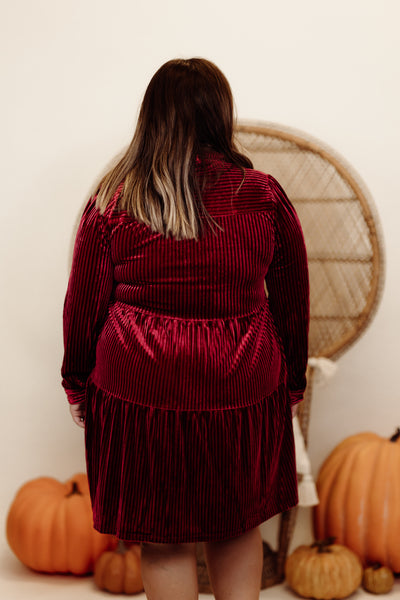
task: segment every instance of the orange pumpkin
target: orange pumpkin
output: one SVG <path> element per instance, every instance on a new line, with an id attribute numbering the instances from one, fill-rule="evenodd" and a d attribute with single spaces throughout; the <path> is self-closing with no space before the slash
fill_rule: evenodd
<path id="1" fill-rule="evenodd" d="M 139 545 L 133 545 L 128 549 L 124 543 L 120 541 L 116 550 L 103 553 L 96 562 L 94 576 L 96 585 L 101 589 L 114 593 L 136 594 L 144 590 L 141 574 L 141 553 Z"/>
<path id="2" fill-rule="evenodd" d="M 335 536 L 338 543 L 345 545 L 357 553 L 365 565 L 377 562 L 388 567 L 395 572 L 400 572 L 400 546 L 399 542 L 400 520 L 400 428 L 389 440 L 372 433 L 360 433 L 347 438 L 340 443 L 327 458 L 321 467 L 317 480 L 317 486 L 320 503 L 314 510 L 314 532 L 316 538 Z"/>
<path id="3" fill-rule="evenodd" d="M 49 573 L 72 573 L 79 576 L 93 571 L 94 564 L 99 555 L 111 546 L 115 546 L 115 540 L 110 536 L 101 534 L 93 529 L 92 514 L 87 477 L 84 473 L 76 475 L 64 483 L 49 477 L 42 477 L 29 481 L 19 489 L 8 513 L 6 530 L 8 542 L 15 555 L 27 566 L 34 570 Z"/>

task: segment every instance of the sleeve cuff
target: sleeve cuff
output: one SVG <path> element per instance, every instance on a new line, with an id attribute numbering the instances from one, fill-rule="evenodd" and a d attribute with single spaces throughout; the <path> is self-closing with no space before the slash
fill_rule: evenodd
<path id="1" fill-rule="evenodd" d="M 70 390 L 66 389 L 67 399 L 70 405 L 71 404 L 77 404 L 82 402 L 85 401 L 86 397 L 86 393 L 85 389 L 79 390 Z"/>
<path id="2" fill-rule="evenodd" d="M 304 391 L 289 391 L 289 399 L 291 406 L 297 404 L 303 400 L 304 396 Z"/>

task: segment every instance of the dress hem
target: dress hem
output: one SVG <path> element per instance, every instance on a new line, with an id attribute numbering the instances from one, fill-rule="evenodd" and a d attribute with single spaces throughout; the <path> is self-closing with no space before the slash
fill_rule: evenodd
<path id="1" fill-rule="evenodd" d="M 175 536 L 177 537 L 155 535 L 148 533 L 132 533 L 122 534 L 122 532 L 116 532 L 93 522 L 94 529 L 100 533 L 113 536 L 120 540 L 131 543 L 142 543 L 140 542 L 173 544 L 186 543 L 197 543 L 213 541 L 217 542 L 238 537 L 259 526 L 273 517 L 298 506 L 298 498 L 296 498 L 296 503 L 290 502 L 277 509 L 268 510 L 261 516 L 249 521 L 245 527 L 235 531 L 227 531 L 219 533 L 201 534 L 190 534 L 186 536 Z"/>

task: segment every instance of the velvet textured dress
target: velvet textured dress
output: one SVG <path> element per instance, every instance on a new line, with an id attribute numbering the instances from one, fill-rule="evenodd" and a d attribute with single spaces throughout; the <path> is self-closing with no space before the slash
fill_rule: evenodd
<path id="1" fill-rule="evenodd" d="M 177 240 L 163 236 L 117 209 L 121 186 L 102 216 L 91 197 L 84 211 L 77 235 L 64 309 L 64 358 L 62 368 L 63 385 L 70 403 L 86 402 L 85 441 L 87 468 L 95 528 L 124 540 L 175 543 L 220 540 L 237 536 L 298 503 L 291 405 L 302 400 L 306 379 L 309 294 L 306 251 L 298 216 L 276 179 L 251 168 L 243 170 L 225 161 L 221 154 L 211 153 L 196 163 L 197 175 L 209 179 L 201 201 L 223 230 L 212 231 L 204 220 L 204 230 L 199 240 Z"/>

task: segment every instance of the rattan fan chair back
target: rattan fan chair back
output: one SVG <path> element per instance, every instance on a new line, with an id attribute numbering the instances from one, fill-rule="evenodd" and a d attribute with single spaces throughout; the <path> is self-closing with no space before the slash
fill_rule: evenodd
<path id="1" fill-rule="evenodd" d="M 335 359 L 354 343 L 369 323 L 377 307 L 383 282 L 383 254 L 378 222 L 370 195 L 351 167 L 339 156 L 323 144 L 302 133 L 274 124 L 247 124 L 239 124 L 237 138 L 243 150 L 252 159 L 255 168 L 272 175 L 279 181 L 294 205 L 301 221 L 307 248 L 310 277 L 310 312 L 309 357 Z M 264 567 L 262 587 L 273 585 L 284 580 L 284 565 L 296 517 L 296 508 L 281 514 L 280 518 L 278 548 L 276 552 L 268 544 L 264 543 Z M 314 368 L 309 366 L 307 390 L 299 411 L 300 426 L 307 445 L 311 397 Z M 198 558 L 200 591 L 210 592 L 204 559 L 199 548 Z"/>

